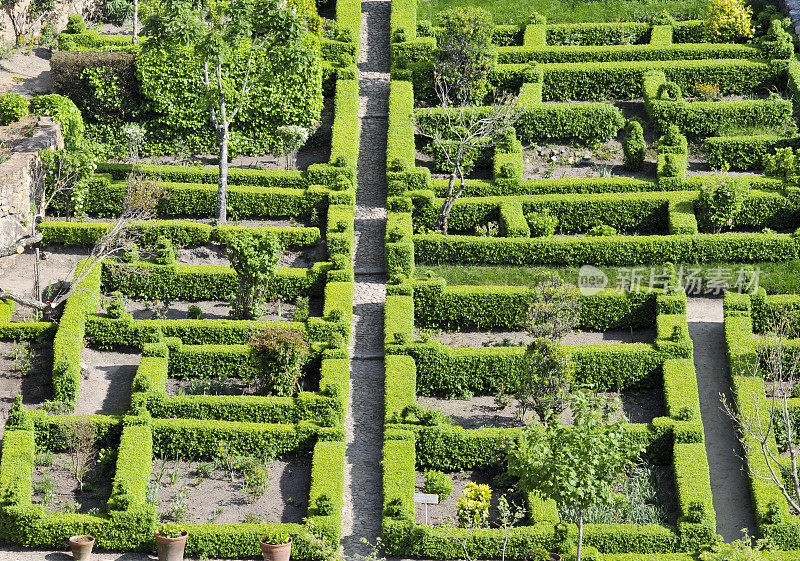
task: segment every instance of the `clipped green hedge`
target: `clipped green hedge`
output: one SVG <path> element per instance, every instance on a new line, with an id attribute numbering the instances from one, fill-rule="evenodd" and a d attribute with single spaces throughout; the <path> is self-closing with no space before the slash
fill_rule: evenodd
<path id="1" fill-rule="evenodd" d="M 685 135 L 694 138 L 702 138 L 716 135 L 722 129 L 737 127 L 784 127 L 792 123 L 793 101 L 774 96 L 763 100 L 700 102 L 687 103 L 682 98 L 677 100 L 660 99 L 659 90 L 669 81 L 676 83 L 682 89 L 695 82 L 705 82 L 720 83 L 739 91 L 751 91 L 742 84 L 737 84 L 735 78 L 720 71 L 716 78 L 699 77 L 689 80 L 681 79 L 665 70 L 649 70 L 643 76 L 643 93 L 647 112 L 650 119 L 658 129 L 665 130 L 671 125 L 677 125 Z"/>

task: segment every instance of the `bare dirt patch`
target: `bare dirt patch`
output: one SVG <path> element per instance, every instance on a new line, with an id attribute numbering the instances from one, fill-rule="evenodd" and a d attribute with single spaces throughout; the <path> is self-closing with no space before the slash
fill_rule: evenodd
<path id="1" fill-rule="evenodd" d="M 496 526 L 500 521 L 500 515 L 498 511 L 499 498 L 504 495 L 515 506 L 524 507 L 523 501 L 510 479 L 497 471 L 468 470 L 448 474 L 452 482 L 452 493 L 439 504 L 428 505 L 428 525 L 435 525 L 447 522 L 457 525 L 457 510 L 456 503 L 462 495 L 463 490 L 467 483 L 486 484 L 492 489 L 491 504 L 489 510 L 489 526 Z M 416 520 L 418 524 L 425 524 L 425 505 L 416 504 Z M 416 472 L 415 479 L 415 489 L 421 493 L 424 486 L 424 472 Z"/>
<path id="2" fill-rule="evenodd" d="M 33 503 L 44 504 L 49 512 L 70 512 L 87 513 L 91 511 L 99 513 L 105 512 L 107 502 L 111 492 L 113 475 L 96 460 L 91 460 L 88 466 L 88 470 L 83 479 L 83 488 L 80 489 L 75 475 L 73 460 L 68 453 L 46 455 L 52 457 L 52 463 L 48 466 L 37 465 L 34 470 L 33 484 L 34 492 Z M 45 455 L 40 453 L 37 458 L 37 463 L 41 463 L 38 459 Z"/>
<path id="3" fill-rule="evenodd" d="M 223 301 L 197 301 L 193 302 L 174 300 L 156 300 L 140 301 L 128 300 L 125 305 L 126 311 L 132 314 L 135 320 L 146 320 L 158 318 L 163 319 L 187 319 L 188 310 L 190 306 L 198 306 L 202 313 L 202 319 L 231 319 L 230 313 L 230 305 Z M 295 312 L 297 308 L 296 304 L 291 302 L 280 302 L 276 300 L 269 303 L 267 313 L 258 319 L 264 321 L 293 321 Z M 311 315 L 318 315 L 322 309 L 322 298 L 313 298 L 310 304 Z"/>
<path id="4" fill-rule="evenodd" d="M 23 397 L 23 402 L 28 408 L 37 405 L 51 396 L 52 362 L 52 344 L 48 343 L 0 341 L 0 423 L 4 424 L 14 399 L 20 393 Z"/>
<path id="5" fill-rule="evenodd" d="M 176 259 L 180 265 L 230 266 L 230 262 L 226 254 L 224 246 L 217 244 L 208 244 L 191 248 L 176 249 Z M 327 260 L 327 251 L 324 243 L 319 243 L 313 246 L 294 251 L 284 251 L 278 263 L 278 267 L 293 268 L 311 268 L 315 263 Z"/>
<path id="6" fill-rule="evenodd" d="M 28 50 L 19 50 L 13 53 L 7 58 L 0 61 L 0 94 L 15 92 L 27 96 L 52 92 L 52 85 L 50 71 L 50 62 L 51 52 L 44 48 L 36 48 Z"/>
<path id="7" fill-rule="evenodd" d="M 88 249 L 72 246 L 46 246 L 40 249 L 41 260 L 40 267 L 40 285 L 44 295 L 49 287 L 55 288 L 63 281 L 70 281 L 77 263 L 88 255 Z M 28 296 L 32 295 L 34 284 L 34 264 L 35 258 L 33 250 L 29 248 L 22 254 L 0 260 L 0 286 L 4 289 Z M 32 315 L 32 310 L 16 306 L 12 321 L 28 321 Z"/>
<path id="8" fill-rule="evenodd" d="M 494 396 L 475 396 L 468 399 L 453 399 L 419 396 L 416 401 L 424 407 L 437 409 L 449 417 L 454 425 L 469 429 L 484 428 L 507 428 L 518 427 L 536 422 L 536 415 L 532 412 L 527 412 L 523 420 L 517 415 L 517 401 L 509 397 L 507 405 L 497 405 Z M 657 417 L 666 416 L 666 408 L 662 387 L 625 390 L 618 392 L 604 392 L 600 395 L 605 396 L 615 409 L 614 417 L 619 418 L 624 414 L 628 421 L 634 423 L 648 423 Z M 567 409 L 561 416 L 561 422 L 567 425 L 572 424 L 572 414 Z"/>
<path id="9" fill-rule="evenodd" d="M 526 331 L 517 331 L 482 330 L 474 328 L 466 328 L 460 331 L 444 331 L 431 333 L 432 339 L 455 348 L 490 346 L 525 346 L 532 340 Z M 655 329 L 637 329 L 628 331 L 622 330 L 612 330 L 601 332 L 580 331 L 567 334 L 561 342 L 566 345 L 601 344 L 642 343 L 654 343 L 656 336 Z M 417 334 L 419 338 L 419 329 Z"/>
<path id="10" fill-rule="evenodd" d="M 157 485 L 159 504 L 156 511 L 163 518 L 174 518 L 176 502 L 181 513 L 180 503 L 183 499 L 186 506 L 183 523 L 205 523 L 232 524 L 241 523 L 250 512 L 257 516 L 261 523 L 300 523 L 307 513 L 310 485 L 311 461 L 308 457 L 290 456 L 270 463 L 268 471 L 271 479 L 265 493 L 250 503 L 242 487 L 242 475 L 235 473 L 232 481 L 226 471 L 212 466 L 208 477 L 199 477 L 198 462 L 191 462 L 170 460 L 163 464 L 160 460 L 154 461 L 151 481 L 151 485 Z"/>

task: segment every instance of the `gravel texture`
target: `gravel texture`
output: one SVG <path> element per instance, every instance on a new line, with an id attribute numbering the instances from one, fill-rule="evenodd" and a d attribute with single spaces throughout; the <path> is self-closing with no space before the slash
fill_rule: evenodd
<path id="1" fill-rule="evenodd" d="M 358 63 L 360 74 L 359 114 L 361 119 L 360 150 L 358 165 L 358 187 L 356 203 L 354 264 L 356 276 L 354 295 L 353 333 L 351 343 L 351 385 L 346 419 L 347 445 L 345 462 L 342 549 L 347 557 L 369 553 L 369 547 L 361 543 L 362 538 L 374 544 L 380 534 L 382 510 L 381 447 L 382 440 L 384 371 L 383 364 L 383 309 L 385 298 L 384 243 L 386 217 L 386 148 L 389 82 L 389 28 L 390 2 L 386 0 L 365 0 L 362 4 L 361 50 Z"/>
<path id="2" fill-rule="evenodd" d="M 704 427 L 706 451 L 710 467 L 713 504 L 716 512 L 717 532 L 728 542 L 742 537 L 741 528 L 747 528 L 752 535 L 756 530 L 747 471 L 741 458 L 743 452 L 733 423 L 721 409 L 720 396 L 724 395 L 729 402 L 733 402 L 727 363 L 723 324 L 723 303 L 721 298 L 688 298 L 687 315 L 689 331 L 694 347 L 694 360 L 698 382 L 701 414 Z"/>

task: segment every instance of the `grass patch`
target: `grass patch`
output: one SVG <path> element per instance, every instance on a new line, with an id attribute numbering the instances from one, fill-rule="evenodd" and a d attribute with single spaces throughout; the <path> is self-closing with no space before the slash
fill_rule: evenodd
<path id="1" fill-rule="evenodd" d="M 704 0 L 658 0 L 652 1 L 630 0 L 609 0 L 602 2 L 547 0 L 526 0 L 508 1 L 486 0 L 420 0 L 418 4 L 418 19 L 435 20 L 438 13 L 451 8 L 471 6 L 479 7 L 492 12 L 495 24 L 522 24 L 526 22 L 530 12 L 536 11 L 546 16 L 549 23 L 611 22 L 618 21 L 648 21 L 655 15 L 665 10 L 669 12 L 677 19 L 699 19 L 705 15 L 708 3 Z"/>
<path id="2" fill-rule="evenodd" d="M 579 267 L 489 266 L 435 265 L 437 266 L 417 266 L 417 277 L 424 278 L 429 271 L 435 276 L 441 276 L 451 285 L 530 285 L 537 274 L 547 271 L 557 272 L 566 282 L 577 283 Z M 760 269 L 760 285 L 770 294 L 800 294 L 800 260 L 788 262 L 764 262 L 751 265 Z M 716 272 L 721 268 L 728 271 L 735 281 L 741 265 L 733 263 L 707 263 L 702 265 L 696 264 L 685 264 L 684 270 L 694 272 L 699 270 L 698 276 L 705 279 L 720 275 Z M 608 277 L 608 285 L 613 288 L 630 276 L 631 267 L 600 267 Z M 637 270 L 641 276 L 644 286 L 649 282 L 650 266 L 638 266 Z M 654 266 L 657 274 L 661 269 L 659 265 Z"/>

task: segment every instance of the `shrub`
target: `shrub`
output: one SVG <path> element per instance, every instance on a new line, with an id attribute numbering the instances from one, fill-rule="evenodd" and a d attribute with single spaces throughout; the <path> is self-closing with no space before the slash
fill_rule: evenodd
<path id="1" fill-rule="evenodd" d="M 456 506 L 459 525 L 464 528 L 480 528 L 485 527 L 488 521 L 488 513 L 490 505 L 491 495 L 491 490 L 488 485 L 469 482 L 464 487 L 461 498 L 458 500 Z"/>
<path id="2" fill-rule="evenodd" d="M 172 243 L 170 239 L 164 236 L 159 236 L 156 241 L 155 250 L 156 255 L 155 262 L 160 265 L 175 266 L 177 265 L 177 261 Z"/>
<path id="3" fill-rule="evenodd" d="M 8 125 L 29 114 L 29 99 L 18 93 L 10 92 L 0 96 L 0 125 Z"/>
<path id="4" fill-rule="evenodd" d="M 488 77 L 492 62 L 490 47 L 494 27 L 490 12 L 477 8 L 457 8 L 439 13 L 439 22 L 443 29 L 437 40 L 437 48 L 434 52 L 435 75 L 441 78 L 451 100 L 457 100 L 462 103 L 478 103 L 483 100 L 488 90 Z"/>
<path id="5" fill-rule="evenodd" d="M 539 237 L 552 236 L 555 232 L 559 222 L 557 217 L 550 214 L 548 210 L 546 209 L 541 212 L 532 212 L 525 215 L 525 220 L 527 221 L 530 231 L 531 237 Z"/>
<path id="6" fill-rule="evenodd" d="M 452 481 L 448 475 L 438 470 L 427 470 L 424 474 L 425 482 L 423 488 L 423 492 L 438 495 L 440 503 L 452 494 Z"/>
<path id="7" fill-rule="evenodd" d="M 240 319 L 256 319 L 262 315 L 264 301 L 276 268 L 282 252 L 282 248 L 276 235 L 271 232 L 264 232 L 258 233 L 244 232 L 236 235 L 229 236 L 226 241 L 230 263 L 239 278 L 239 289 L 232 299 L 231 314 Z"/>
<path id="8" fill-rule="evenodd" d="M 202 315 L 202 311 L 200 307 L 196 305 L 189 305 L 187 312 L 187 319 L 201 319 Z"/>
<path id="9" fill-rule="evenodd" d="M 640 122 L 636 120 L 628 120 L 625 127 L 623 140 L 622 142 L 624 167 L 631 171 L 640 171 L 643 167 L 647 145 L 644 137 L 643 128 Z"/>
<path id="10" fill-rule="evenodd" d="M 586 236 L 615 236 L 617 233 L 616 229 L 611 226 L 603 224 L 600 224 L 593 227 L 586 232 Z"/>
<path id="11" fill-rule="evenodd" d="M 250 345 L 263 355 L 265 367 L 263 371 L 264 381 L 275 395 L 282 396 L 292 396 L 299 388 L 299 381 L 302 375 L 302 369 L 310 354 L 310 346 L 304 334 L 300 330 L 270 327 L 264 330 L 252 334 L 250 341 Z"/>
<path id="12" fill-rule="evenodd" d="M 707 36 L 714 42 L 725 43 L 741 41 L 751 38 L 754 32 L 752 24 L 752 7 L 744 5 L 743 0 L 710 0 L 705 24 Z"/>
<path id="13" fill-rule="evenodd" d="M 695 203 L 695 212 L 702 229 L 711 230 L 715 233 L 720 233 L 726 227 L 730 227 L 741 210 L 749 191 L 749 185 L 745 181 L 729 178 L 723 178 L 716 181 L 704 184 L 700 189 L 700 193 Z"/>
<path id="14" fill-rule="evenodd" d="M 84 33 L 86 30 L 86 24 L 83 18 L 80 14 L 69 14 L 68 19 L 66 27 L 65 32 L 69 34 L 75 34 Z"/>
<path id="15" fill-rule="evenodd" d="M 765 156 L 765 175 L 776 177 L 786 180 L 791 179 L 796 177 L 800 171 L 800 148 L 795 153 L 790 147 L 777 148 L 774 154 Z"/>

